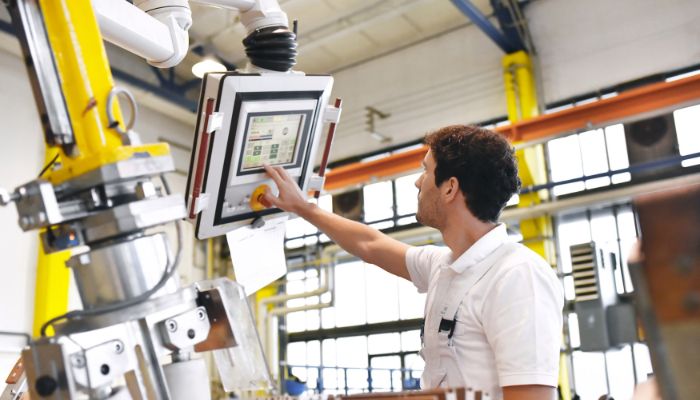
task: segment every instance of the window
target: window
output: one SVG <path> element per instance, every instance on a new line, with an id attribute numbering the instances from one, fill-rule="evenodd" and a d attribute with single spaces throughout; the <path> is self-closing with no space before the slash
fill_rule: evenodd
<path id="1" fill-rule="evenodd" d="M 605 130 L 606 142 L 606 148 L 610 170 L 621 170 L 629 167 L 629 161 L 627 155 L 627 148 L 625 138 L 624 126 L 621 123 L 607 127 Z M 614 174 L 611 178 L 613 184 L 630 181 L 632 175 L 628 172 L 623 172 L 625 173 Z"/>
<path id="2" fill-rule="evenodd" d="M 326 329 L 418 318 L 422 318 L 425 299 L 425 294 L 419 294 L 411 282 L 392 275 L 376 266 L 358 261 L 339 263 L 335 268 L 335 297 L 334 307 L 322 309 L 291 313 L 287 315 L 287 330 L 291 333 L 322 328 Z M 295 273 L 288 274 L 287 293 L 295 294 L 316 289 L 319 284 L 316 270 L 308 270 L 306 275 Z M 316 296 L 310 299 L 295 299 L 287 301 L 288 308 L 318 303 L 320 299 Z"/>
<path id="3" fill-rule="evenodd" d="M 377 229 L 382 230 L 416 223 L 417 198 L 418 190 L 415 186 L 415 182 L 421 173 L 415 173 L 397 178 L 392 181 L 384 181 L 370 184 L 363 187 L 363 200 L 364 222 Z M 328 236 L 320 232 L 312 225 L 300 218 L 296 218 L 287 222 L 287 226 L 285 247 L 289 250 L 331 242 Z M 318 205 L 323 209 L 332 212 L 332 196 L 327 194 L 319 198 Z"/>
<path id="4" fill-rule="evenodd" d="M 400 216 L 404 216 L 417 213 L 417 200 L 418 190 L 415 184 L 421 173 L 417 173 L 401 177 L 396 179 L 395 183 L 397 208 L 396 213 Z"/>
<path id="5" fill-rule="evenodd" d="M 680 109 L 674 112 L 674 117 L 680 155 L 685 156 L 691 154 L 700 153 L 700 105 Z M 700 157 L 687 159 L 682 161 L 682 166 L 687 167 L 695 165 L 700 165 Z"/>
<path id="6" fill-rule="evenodd" d="M 355 262 L 340 264 L 336 266 L 335 284 L 336 296 L 333 311 L 335 318 L 335 324 L 331 326 L 324 324 L 324 327 L 337 327 L 358 325 L 367 323 L 366 310 L 367 306 L 365 282 L 365 272 L 364 263 L 360 261 Z"/>
<path id="7" fill-rule="evenodd" d="M 364 203 L 364 215 L 365 219 L 368 223 L 392 218 L 394 214 L 393 205 L 393 190 L 391 181 L 385 181 L 367 185 L 363 187 Z"/>
<path id="8" fill-rule="evenodd" d="M 425 365 L 417 354 L 421 347 L 419 331 L 415 329 L 399 332 L 334 338 L 304 342 L 292 342 L 287 347 L 287 362 L 293 374 L 306 382 L 309 390 L 316 391 L 323 389 L 324 393 L 355 393 L 359 392 L 401 390 L 414 387 Z M 365 331 L 365 324 L 378 324 L 406 319 L 413 320 L 422 317 L 425 295 L 419 294 L 410 282 L 392 275 L 373 265 L 357 261 L 338 263 L 335 274 L 335 307 L 288 314 L 286 318 L 287 329 L 290 334 L 322 328 L 328 330 L 359 326 Z M 314 268 L 306 271 L 296 271 L 288 273 L 287 291 L 291 294 L 315 289 L 318 285 L 318 273 Z M 318 296 L 310 299 L 297 299 L 286 302 L 289 307 L 318 302 Z"/>
<path id="9" fill-rule="evenodd" d="M 551 140 L 547 143 L 547 149 L 550 162 L 551 178 L 553 182 L 568 182 L 553 187 L 553 195 L 558 196 L 629 181 L 631 177 L 628 171 L 607 177 L 609 172 L 629 167 L 623 124 L 610 125 L 604 129 L 598 129 Z M 597 176 L 590 179 L 583 179 L 589 176 Z"/>

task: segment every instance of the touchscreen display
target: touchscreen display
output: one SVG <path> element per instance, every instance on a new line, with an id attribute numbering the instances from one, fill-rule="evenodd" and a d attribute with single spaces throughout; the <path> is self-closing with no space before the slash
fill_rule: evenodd
<path id="1" fill-rule="evenodd" d="M 305 113 L 287 113 L 274 115 L 257 115 L 253 114 L 248 116 L 248 129 L 246 133 L 246 140 L 244 144 L 241 168 L 242 172 L 261 167 L 265 164 L 270 165 L 280 165 L 294 163 L 296 146 L 304 124 Z"/>

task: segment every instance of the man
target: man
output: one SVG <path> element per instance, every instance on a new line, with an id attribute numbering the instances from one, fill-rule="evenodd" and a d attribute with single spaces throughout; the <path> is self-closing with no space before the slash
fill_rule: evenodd
<path id="1" fill-rule="evenodd" d="M 429 150 L 423 161 L 423 172 L 415 184 L 419 190 L 417 221 L 440 230 L 447 248 L 433 246 L 413 247 L 393 239 L 370 227 L 327 212 L 304 200 L 299 188 L 283 168 L 265 167 L 279 188 L 279 195 L 265 194 L 262 202 L 297 214 L 316 226 L 348 252 L 393 274 L 412 281 L 420 292 L 427 292 L 422 355 L 427 364 L 421 380 L 422 387 L 468 387 L 489 392 L 494 400 L 555 399 L 562 323 L 563 291 L 555 274 L 545 261 L 522 245 L 510 242 L 504 225 L 496 222 L 504 206 L 520 186 L 513 149 L 503 137 L 496 133 L 473 126 L 449 126 L 426 136 Z"/>

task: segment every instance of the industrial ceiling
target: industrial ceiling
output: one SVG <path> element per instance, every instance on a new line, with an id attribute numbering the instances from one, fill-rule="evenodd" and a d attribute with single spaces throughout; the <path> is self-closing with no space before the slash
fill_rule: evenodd
<path id="1" fill-rule="evenodd" d="M 424 40 L 430 37 L 468 24 L 468 19 L 448 0 L 280 0 L 280 5 L 292 21 L 298 20 L 298 63 L 295 69 L 313 73 L 331 73 Z M 245 66 L 246 59 L 241 42 L 246 34 L 236 12 L 192 4 L 193 25 L 190 30 L 191 48 L 202 48 L 201 55 L 193 51 L 177 68 L 179 76 L 191 76 L 190 67 L 202 57 L 215 56 L 238 67 Z M 478 0 L 473 3 L 487 15 L 492 12 L 488 0 Z"/>

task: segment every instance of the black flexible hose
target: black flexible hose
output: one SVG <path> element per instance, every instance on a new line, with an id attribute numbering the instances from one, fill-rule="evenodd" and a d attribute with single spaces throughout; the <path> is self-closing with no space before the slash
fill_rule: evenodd
<path id="1" fill-rule="evenodd" d="M 283 72 L 289 71 L 296 63 L 297 48 L 296 35 L 286 27 L 280 26 L 275 27 L 269 27 L 256 30 L 246 37 L 243 41 L 247 55 L 253 65 L 264 69 Z"/>

